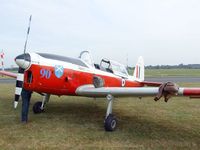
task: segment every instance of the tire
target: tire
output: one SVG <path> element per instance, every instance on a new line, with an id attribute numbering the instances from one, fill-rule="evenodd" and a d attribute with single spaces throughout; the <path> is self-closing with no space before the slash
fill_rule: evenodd
<path id="1" fill-rule="evenodd" d="M 42 102 L 36 102 L 33 107 L 33 111 L 35 114 L 42 113 L 44 110 L 45 109 L 41 109 Z"/>
<path id="2" fill-rule="evenodd" d="M 117 121 L 116 117 L 111 114 L 109 114 L 109 115 L 105 120 L 104 127 L 106 132 L 107 131 L 114 131 L 115 130 L 117 125 Z"/>

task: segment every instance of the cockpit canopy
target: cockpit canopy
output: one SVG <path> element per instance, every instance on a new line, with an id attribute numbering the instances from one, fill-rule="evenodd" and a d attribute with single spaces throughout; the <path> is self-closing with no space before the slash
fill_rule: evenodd
<path id="1" fill-rule="evenodd" d="M 111 73 L 112 73 L 121 77 L 127 78 L 128 76 L 127 70 L 126 70 L 125 66 L 115 61 L 106 59 L 105 58 L 101 60 L 100 65 L 99 64 L 95 64 L 93 60 L 91 55 L 90 55 L 89 51 L 82 51 L 80 54 L 79 58 L 85 63 L 87 64 L 87 66 L 97 69 Z"/>
<path id="2" fill-rule="evenodd" d="M 121 64 L 115 61 L 106 59 L 102 59 L 100 64 L 100 68 L 106 68 L 104 69 L 108 72 L 110 72 L 116 75 L 127 78 L 128 77 L 128 73 L 124 65 Z"/>

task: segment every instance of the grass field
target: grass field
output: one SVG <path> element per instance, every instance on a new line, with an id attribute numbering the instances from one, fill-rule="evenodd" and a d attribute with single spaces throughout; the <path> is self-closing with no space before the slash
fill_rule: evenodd
<path id="1" fill-rule="evenodd" d="M 149 149 L 200 149 L 200 100 L 195 99 L 191 100 L 187 98 L 173 98 L 167 104 L 163 101 L 154 102 L 152 98 L 145 98 L 141 100 L 134 98 L 127 98 L 115 99 L 113 111 L 118 118 L 118 129 L 114 132 L 105 132 L 103 126 L 103 121 L 107 107 L 105 99 L 100 99 L 94 100 L 89 98 L 67 97 L 60 97 L 52 96 L 45 112 L 46 113 L 34 115 L 32 111 L 32 105 L 37 101 L 41 99 L 41 96 L 34 94 L 32 98 L 28 124 L 20 124 L 20 114 L 21 106 L 16 110 L 12 109 L 14 85 L 10 84 L 0 84 L 0 149 L 93 149 L 140 149 L 144 150 Z M 197 82 L 196 84 L 179 84 L 186 86 L 200 86 Z"/>
<path id="2" fill-rule="evenodd" d="M 176 76 L 181 77 L 200 77 L 200 69 L 145 69 L 145 75 L 148 77 L 164 77 L 171 76 L 178 77 Z"/>
<path id="3" fill-rule="evenodd" d="M 200 77 L 200 69 L 145 69 L 145 77 Z M 129 74 L 131 75 L 133 74 L 133 70 L 129 70 Z"/>

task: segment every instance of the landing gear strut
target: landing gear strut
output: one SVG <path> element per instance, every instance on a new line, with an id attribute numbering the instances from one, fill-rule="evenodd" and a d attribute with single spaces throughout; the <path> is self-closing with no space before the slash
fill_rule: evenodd
<path id="1" fill-rule="evenodd" d="M 112 114 L 112 107 L 114 98 L 113 96 L 109 94 L 110 95 L 106 95 L 108 96 L 106 97 L 108 101 L 108 105 L 106 115 L 104 122 L 104 127 L 106 131 L 114 131 L 116 128 L 117 124 L 117 120 L 115 116 L 113 115 Z"/>
<path id="2" fill-rule="evenodd" d="M 45 105 L 46 105 L 49 100 L 50 96 L 50 94 L 45 94 L 43 97 L 43 101 L 41 102 L 39 101 L 35 103 L 33 107 L 33 111 L 35 114 L 40 113 L 42 113 L 44 110 Z"/>

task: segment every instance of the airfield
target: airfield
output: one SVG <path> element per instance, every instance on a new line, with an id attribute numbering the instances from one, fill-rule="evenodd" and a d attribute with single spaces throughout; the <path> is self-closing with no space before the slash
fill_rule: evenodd
<path id="1" fill-rule="evenodd" d="M 113 113 L 118 117 L 118 126 L 116 131 L 112 132 L 104 132 L 103 122 L 106 111 L 106 105 L 107 103 L 105 99 L 97 99 L 78 97 L 64 97 L 51 96 L 50 101 L 44 113 L 35 115 L 32 111 L 32 107 L 35 102 L 41 100 L 41 96 L 37 94 L 33 94 L 31 102 L 28 124 L 21 124 L 20 120 L 21 100 L 18 108 L 15 111 L 12 106 L 13 102 L 15 82 L 14 80 L 0 77 L 0 149 L 143 149 L 200 149 L 200 99 L 190 99 L 186 97 L 175 97 L 171 99 L 166 103 L 162 100 L 156 102 L 151 98 L 142 98 L 141 100 L 137 98 L 125 98 L 115 99 L 113 109 Z M 165 75 L 164 71 L 160 71 L 164 74 L 160 78 L 155 72 L 147 77 L 146 80 L 156 81 L 170 81 L 176 82 L 181 86 L 185 86 L 196 87 L 200 86 L 200 78 L 196 75 L 188 74 L 187 70 L 182 77 L 169 75 Z M 158 77 L 157 80 L 153 76 Z"/>

